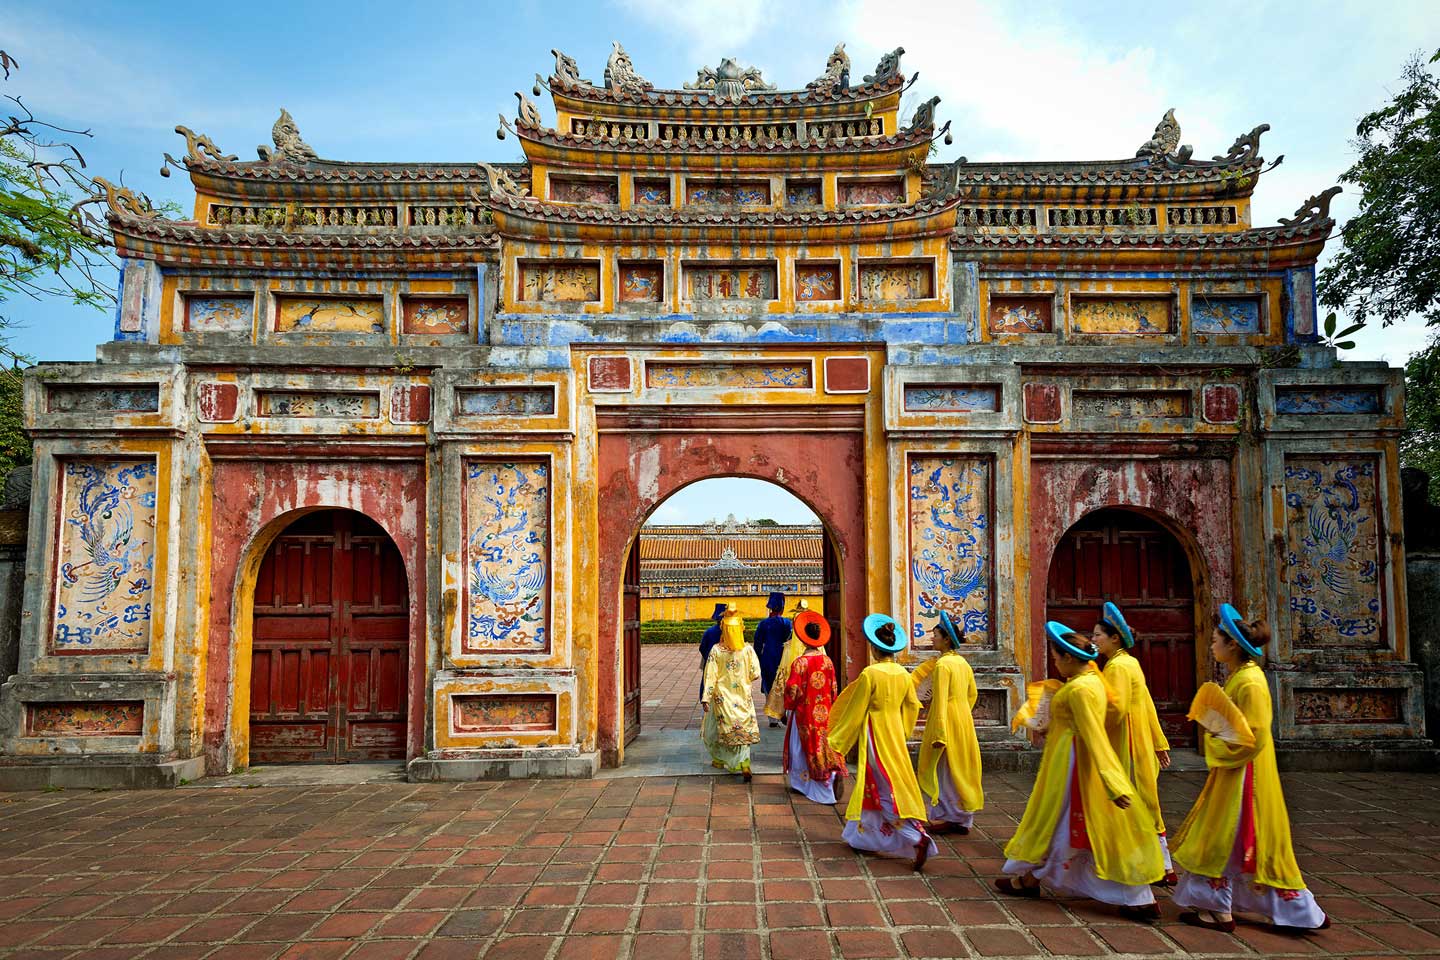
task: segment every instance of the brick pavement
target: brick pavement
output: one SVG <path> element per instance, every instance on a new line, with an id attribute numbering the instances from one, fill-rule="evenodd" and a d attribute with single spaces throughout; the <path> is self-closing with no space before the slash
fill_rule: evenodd
<path id="1" fill-rule="evenodd" d="M 1440 956 L 1440 777 L 1390 774 L 1285 776 L 1302 866 L 1335 928 L 1296 939 L 1245 923 L 1234 936 L 1183 927 L 1167 899 L 1161 924 L 1151 927 L 1122 922 L 1112 909 L 1078 902 L 1004 900 L 988 887 L 1024 803 L 1029 777 L 998 773 L 987 778 L 988 805 L 971 837 L 948 839 L 923 876 L 910 875 L 905 864 L 857 855 L 840 843 L 838 813 L 788 794 L 776 777 L 761 777 L 749 789 L 734 779 L 689 777 L 605 781 L 186 789 L 169 792 L 73 792 L 0 795 L 0 857 L 6 876 L 0 897 L 0 956 L 8 958 L 388 958 L 633 958 L 637 960 L 806 960 L 821 958 L 1077 956 Z M 1164 775 L 1166 813 L 1177 819 L 1200 786 L 1202 774 Z"/>
<path id="2" fill-rule="evenodd" d="M 699 729 L 701 716 L 698 700 L 701 675 L 697 637 L 695 645 L 644 645 L 641 649 L 641 677 L 642 729 Z M 758 682 L 753 688 L 758 713 L 763 714 L 764 702 Z M 760 723 L 766 722 L 762 714 Z"/>

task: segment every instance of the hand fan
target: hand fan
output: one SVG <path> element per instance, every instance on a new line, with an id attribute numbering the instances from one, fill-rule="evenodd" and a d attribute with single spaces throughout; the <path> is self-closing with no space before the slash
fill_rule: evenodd
<path id="1" fill-rule="evenodd" d="M 932 676 L 937 660 L 933 657 L 918 665 L 911 674 L 911 681 L 914 686 L 917 697 L 923 704 L 928 704 L 932 697 L 933 689 Z"/>
<path id="2" fill-rule="evenodd" d="M 1243 713 L 1215 682 L 1206 682 L 1197 691 L 1188 714 L 1188 719 L 1195 721 L 1208 732 L 1226 742 L 1235 745 L 1250 747 L 1255 744 L 1255 737 Z"/>
<path id="3" fill-rule="evenodd" d="M 1017 712 L 1011 723 L 1012 731 L 1018 731 L 1022 725 L 1034 730 L 1043 730 L 1048 727 L 1050 715 L 1050 702 L 1055 693 L 1063 686 L 1063 682 L 1054 678 L 1043 681 L 1036 681 L 1027 685 L 1027 699 Z"/>

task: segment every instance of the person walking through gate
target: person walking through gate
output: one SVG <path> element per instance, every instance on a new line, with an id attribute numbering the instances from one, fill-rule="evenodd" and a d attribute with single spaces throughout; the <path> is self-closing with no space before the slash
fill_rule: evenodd
<path id="1" fill-rule="evenodd" d="M 925 829 L 926 810 L 908 753 L 907 737 L 914 729 L 920 706 L 907 670 L 894 661 L 894 655 L 906 646 L 907 640 L 891 617 L 873 612 L 864 619 L 863 628 L 876 659 L 840 694 L 831 711 L 830 746 L 843 756 L 859 743 L 856 785 L 847 809 L 843 838 L 852 848 L 897 857 L 913 857 L 912 869 L 919 871 L 938 848 Z"/>
<path id="2" fill-rule="evenodd" d="M 792 621 L 792 635 L 785 645 L 784 653 L 769 692 L 764 710 L 765 714 L 773 720 L 782 721 L 786 720 L 785 693 L 785 686 L 790 668 L 796 658 L 805 652 L 808 647 L 802 641 L 795 624 L 800 619 L 800 615 L 809 610 L 807 601 L 801 597 L 792 611 L 796 615 Z"/>
<path id="3" fill-rule="evenodd" d="M 713 625 L 706 630 L 702 636 L 699 647 L 702 674 L 700 684 L 700 699 L 704 700 L 704 673 L 706 662 L 711 651 L 721 638 L 721 631 L 720 622 L 726 611 L 727 604 L 723 602 L 717 602 L 711 617 Z"/>
<path id="4" fill-rule="evenodd" d="M 794 618 L 794 634 L 805 644 L 805 651 L 795 659 L 786 673 L 783 687 L 784 707 L 788 717 L 783 763 L 789 786 L 816 803 L 835 804 L 835 779 L 847 775 L 844 760 L 829 744 L 830 715 L 837 689 L 835 668 L 823 649 L 830 638 L 830 625 L 820 614 L 806 610 Z"/>
<path id="5" fill-rule="evenodd" d="M 734 603 L 727 604 L 720 626 L 722 637 L 720 642 L 711 652 L 705 666 L 702 709 L 705 713 L 701 730 L 702 740 L 712 757 L 712 765 L 733 773 L 741 773 L 746 783 L 752 780 L 750 749 L 760 738 L 752 689 L 754 682 L 760 678 L 760 665 L 753 649 L 744 639 L 744 624 Z"/>
<path id="6" fill-rule="evenodd" d="M 757 625 L 754 636 L 754 643 L 760 664 L 762 692 L 768 697 L 784 655 L 785 647 L 792 634 L 792 621 L 782 616 L 786 596 L 781 591 L 771 591 L 766 605 L 771 615 Z M 779 720 L 771 716 L 769 726 L 773 728 L 781 726 Z"/>
<path id="7" fill-rule="evenodd" d="M 971 666 L 956 648 L 963 640 L 948 614 L 942 610 L 931 640 L 939 656 L 916 669 L 910 678 L 918 691 L 926 678 L 930 680 L 931 695 L 917 763 L 918 782 L 927 802 L 930 832 L 968 834 L 976 812 L 983 807 L 981 758 L 972 712 L 979 695 Z"/>

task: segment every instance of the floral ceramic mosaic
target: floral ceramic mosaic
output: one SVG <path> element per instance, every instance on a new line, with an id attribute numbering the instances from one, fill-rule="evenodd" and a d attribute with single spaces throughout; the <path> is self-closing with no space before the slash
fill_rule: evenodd
<path id="1" fill-rule="evenodd" d="M 402 332 L 411 335 L 447 335 L 466 334 L 469 329 L 469 304 L 466 298 L 435 298 L 407 297 L 403 300 L 402 321 Z"/>
<path id="2" fill-rule="evenodd" d="M 380 395 L 376 392 L 340 391 L 332 392 L 310 391 L 260 391 L 257 396 L 257 416 L 264 417 L 358 419 L 377 419 L 380 414 Z"/>
<path id="3" fill-rule="evenodd" d="M 840 181 L 838 187 L 839 201 L 841 205 L 894 205 L 903 204 L 906 198 L 905 185 L 903 179 L 893 179 Z"/>
<path id="4" fill-rule="evenodd" d="M 692 181 L 687 184 L 686 200 L 688 204 L 707 205 L 735 205 L 746 206 L 765 205 L 770 202 L 770 187 L 768 181 L 721 182 Z"/>
<path id="5" fill-rule="evenodd" d="M 709 266 L 686 266 L 685 271 L 687 297 L 693 301 L 703 301 L 745 299 L 775 299 L 777 294 L 775 266 L 767 264 L 748 265 L 742 264 L 728 264 Z"/>
<path id="6" fill-rule="evenodd" d="M 283 296 L 277 297 L 275 329 L 280 332 L 296 332 L 315 331 L 383 334 L 385 329 L 383 301 L 379 298 L 317 298 Z"/>
<path id="7" fill-rule="evenodd" d="M 618 182 L 613 178 L 569 178 L 553 177 L 550 181 L 551 198 L 557 201 L 566 202 L 611 205 L 618 203 Z"/>
<path id="8" fill-rule="evenodd" d="M 908 522 L 911 596 L 910 621 L 912 644 L 928 647 L 930 633 L 943 609 L 965 634 L 967 644 L 990 644 L 992 536 L 990 461 L 978 458 L 953 458 L 913 455 L 908 462 Z"/>
<path id="9" fill-rule="evenodd" d="M 796 266 L 796 299 L 802 302 L 838 300 L 840 296 L 840 284 L 839 267 L 835 264 L 824 264 L 812 265 L 802 264 Z"/>
<path id="10" fill-rule="evenodd" d="M 1000 390 L 998 384 L 907 384 L 904 388 L 904 408 L 908 411 L 935 412 L 994 412 L 1000 410 Z"/>
<path id="11" fill-rule="evenodd" d="M 1287 541 L 1283 567 L 1292 642 L 1298 649 L 1330 645 L 1380 645 L 1384 643 L 1380 567 L 1382 522 L 1379 514 L 1378 467 L 1375 459 L 1314 456 L 1286 457 L 1284 470 L 1287 517 Z"/>
<path id="12" fill-rule="evenodd" d="M 1076 297 L 1072 301 L 1072 321 L 1075 332 L 1090 334 L 1163 334 L 1171 332 L 1172 299 L 1162 297 L 1126 298 Z"/>
<path id="13" fill-rule="evenodd" d="M 1031 334 L 1052 332 L 1053 299 L 1049 296 L 1034 297 L 991 297 L 988 307 L 989 327 L 992 332 L 1003 334 Z"/>
<path id="14" fill-rule="evenodd" d="M 1295 723 L 1302 724 L 1342 723 L 1403 723 L 1404 719 L 1402 699 L 1405 691 L 1397 689 L 1329 688 L 1303 688 L 1295 690 Z"/>
<path id="15" fill-rule="evenodd" d="M 548 651 L 550 507 L 549 465 L 542 461 L 493 462 L 471 460 L 465 464 L 464 508 L 466 537 L 464 552 L 467 590 L 463 650 L 468 653 L 542 653 Z"/>
<path id="16" fill-rule="evenodd" d="M 463 416 L 486 417 L 551 415 L 555 413 L 555 390 L 549 387 L 488 388 L 462 388 L 457 390 L 457 403 L 458 413 Z"/>
<path id="17" fill-rule="evenodd" d="M 533 302 L 594 302 L 599 300 L 600 281 L 598 264 L 584 263 L 574 264 L 537 262 L 521 264 L 521 300 Z"/>
<path id="18" fill-rule="evenodd" d="M 634 192 L 635 204 L 643 206 L 669 206 L 671 199 L 670 181 L 666 180 L 636 180 L 634 186 Z"/>
<path id="19" fill-rule="evenodd" d="M 56 413 L 132 413 L 155 412 L 159 410 L 159 389 L 157 384 L 149 384 L 132 386 L 112 385 L 75 384 L 71 385 L 46 385 L 46 410 Z"/>
<path id="20" fill-rule="evenodd" d="M 792 180 L 786 182 L 786 202 L 788 206 L 818 206 L 822 204 L 823 195 L 821 182 L 817 180 Z"/>
<path id="21" fill-rule="evenodd" d="M 1276 387 L 1275 408 L 1277 414 L 1296 415 L 1339 414 L 1376 414 L 1381 412 L 1381 391 L 1375 387 L 1336 387 L 1305 386 L 1301 387 Z"/>
<path id="22" fill-rule="evenodd" d="M 154 460 L 132 461 L 83 460 L 65 462 L 62 469 L 61 506 L 52 641 L 52 651 L 97 654 L 146 651 L 149 647 L 152 617 L 157 497 L 157 468 Z"/>
<path id="23" fill-rule="evenodd" d="M 557 724 L 557 698 L 552 694 L 495 694 L 473 695 L 456 694 L 452 698 L 452 729 L 457 733 L 532 732 L 554 731 Z"/>
<path id="24" fill-rule="evenodd" d="M 144 701 L 72 701 L 68 702 L 36 703 L 27 705 L 26 734 L 32 736 L 141 736 L 143 732 Z"/>
<path id="25" fill-rule="evenodd" d="M 813 371 L 810 362 L 779 363 L 745 362 L 728 364 L 689 362 L 658 362 L 646 364 L 646 386 L 657 388 L 729 388 L 752 389 L 779 388 L 805 388 L 813 385 Z"/>
<path id="26" fill-rule="evenodd" d="M 870 301 L 899 301 L 929 299 L 935 297 L 935 280 L 933 263 L 907 263 L 862 264 L 859 269 L 860 299 Z"/>
<path id="27" fill-rule="evenodd" d="M 1210 334 L 1260 334 L 1262 317 L 1260 301 L 1257 297 L 1209 297 L 1196 292 L 1191 299 L 1191 329 L 1193 333 Z"/>
<path id="28" fill-rule="evenodd" d="M 254 298 L 252 294 L 227 296 L 223 295 L 194 295 L 185 297 L 185 329 L 189 331 L 236 333 L 248 334 L 252 332 L 254 312 Z"/>
<path id="29" fill-rule="evenodd" d="M 627 303 L 658 303 L 664 300 L 664 269 L 659 263 L 621 263 L 619 269 L 619 301 Z"/>

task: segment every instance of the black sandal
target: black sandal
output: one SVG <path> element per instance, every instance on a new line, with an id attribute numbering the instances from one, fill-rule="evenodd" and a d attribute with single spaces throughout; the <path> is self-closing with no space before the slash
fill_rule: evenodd
<path id="1" fill-rule="evenodd" d="M 1223 921 L 1217 919 L 1213 920 L 1205 920 L 1198 911 L 1181 912 L 1179 919 L 1185 924 L 1204 929 L 1228 933 L 1234 933 L 1236 926 L 1234 919 Z"/>
<path id="2" fill-rule="evenodd" d="M 1118 909 L 1121 916 L 1127 919 L 1138 922 L 1152 922 L 1159 919 L 1161 914 L 1157 903 L 1152 903 L 1144 905 L 1121 905 Z"/>
<path id="3" fill-rule="evenodd" d="M 1027 885 L 1022 882 L 1017 882 L 1009 877 L 1001 877 L 994 880 L 994 885 L 1001 893 L 1011 896 L 1030 898 L 1040 898 L 1040 886 L 1038 882 L 1033 885 Z"/>

